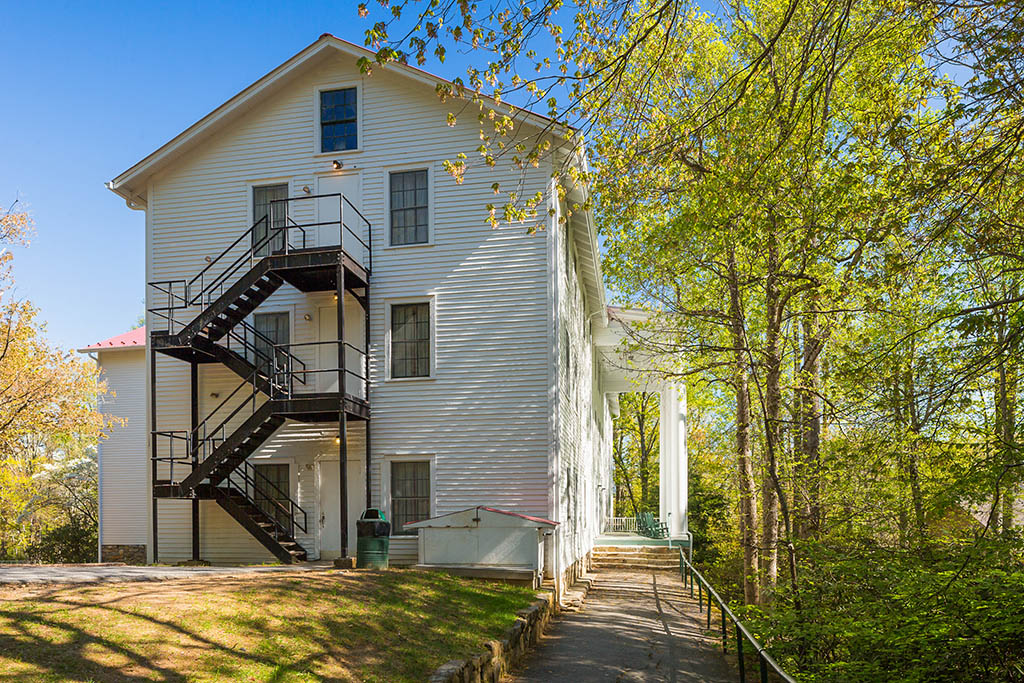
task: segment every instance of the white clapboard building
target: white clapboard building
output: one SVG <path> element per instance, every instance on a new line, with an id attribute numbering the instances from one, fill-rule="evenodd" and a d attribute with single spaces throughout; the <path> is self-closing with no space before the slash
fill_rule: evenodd
<path id="1" fill-rule="evenodd" d="M 618 392 L 636 389 L 616 360 L 623 319 L 606 307 L 597 240 L 590 214 L 566 209 L 585 200 L 585 188 L 574 188 L 562 202 L 552 190 L 552 171 L 585 161 L 581 148 L 565 144 L 552 120 L 514 111 L 517 138 L 549 137 L 556 152 L 524 174 L 471 162 L 461 185 L 444 170 L 444 161 L 464 152 L 472 160 L 480 143 L 479 118 L 467 114 L 447 125 L 453 106 L 436 96 L 439 78 L 400 64 L 361 73 L 356 61 L 370 52 L 326 34 L 110 182 L 108 188 L 146 216 L 146 329 L 81 349 L 96 356 L 115 395 L 102 408 L 127 420 L 101 444 L 101 557 L 165 563 L 201 558 L 218 564 L 343 558 L 355 553 L 355 520 L 365 507 L 379 507 L 393 524 L 392 564 L 438 564 L 438 554 L 410 523 L 481 507 L 488 511 L 490 533 L 522 533 L 523 520 L 541 519 L 537 573 L 564 580 L 580 570 L 608 521 L 612 494 L 611 421 Z M 662 518 L 675 538 L 686 537 L 684 401 L 676 387 L 665 387 L 665 435 Z M 519 222 L 490 226 L 485 219 L 495 182 L 548 197 L 535 233 Z"/>

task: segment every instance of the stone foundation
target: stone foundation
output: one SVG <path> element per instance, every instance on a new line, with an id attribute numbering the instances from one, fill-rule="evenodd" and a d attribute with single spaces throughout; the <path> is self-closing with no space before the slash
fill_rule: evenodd
<path id="1" fill-rule="evenodd" d="M 518 611 L 516 621 L 500 641 L 493 640 L 486 643 L 484 652 L 471 659 L 451 661 L 438 668 L 428 680 L 432 683 L 496 683 L 518 663 L 532 646 L 536 644 L 554 613 L 556 608 L 553 597 L 550 593 L 541 595 L 529 608 Z"/>
<path id="2" fill-rule="evenodd" d="M 132 545 L 104 544 L 101 548 L 101 562 L 122 562 L 126 564 L 139 565 L 147 564 L 147 549 L 146 545 Z"/>

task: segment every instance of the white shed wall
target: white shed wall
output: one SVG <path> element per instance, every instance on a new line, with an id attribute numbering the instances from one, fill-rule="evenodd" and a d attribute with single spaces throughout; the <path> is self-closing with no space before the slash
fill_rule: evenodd
<path id="1" fill-rule="evenodd" d="M 103 398 L 100 407 L 102 413 L 124 419 L 124 424 L 112 428 L 108 436 L 99 443 L 101 512 L 100 525 L 101 543 L 111 545 L 146 545 L 148 538 L 149 506 L 148 482 L 149 456 L 147 449 L 145 361 L 145 349 L 102 351 L 97 354 L 103 377 L 111 393 Z"/>

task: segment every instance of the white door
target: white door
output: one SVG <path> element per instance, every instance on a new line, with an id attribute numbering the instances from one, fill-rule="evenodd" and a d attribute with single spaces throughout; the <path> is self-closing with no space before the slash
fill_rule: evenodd
<path id="1" fill-rule="evenodd" d="M 365 383 L 362 378 L 366 376 L 365 354 L 360 351 L 364 346 L 365 340 L 364 330 L 365 321 L 361 307 L 350 295 L 346 293 L 345 308 L 345 327 L 346 339 L 356 348 L 346 347 L 345 356 L 347 370 L 345 388 L 347 394 L 365 399 Z M 318 309 L 318 342 L 337 341 L 337 306 L 325 306 Z M 338 368 L 337 344 L 319 343 L 318 369 Z M 317 390 L 323 392 L 336 392 L 338 388 L 338 374 L 333 372 L 318 372 Z"/>
<path id="2" fill-rule="evenodd" d="M 319 461 L 319 500 L 321 516 L 320 521 L 321 559 L 333 559 L 340 556 L 340 509 L 338 492 L 340 488 L 338 459 Z M 356 546 L 356 521 L 363 511 L 362 474 L 362 461 L 349 459 L 348 463 L 347 480 L 349 493 L 348 500 L 348 554 L 354 554 Z"/>
<path id="3" fill-rule="evenodd" d="M 361 211 L 360 177 L 356 172 L 318 177 L 317 195 L 328 195 L 341 193 L 347 202 L 338 197 L 326 197 L 317 199 L 317 222 L 330 224 L 318 226 L 318 244 L 323 247 L 341 245 L 357 261 L 364 263 L 366 256 L 360 239 L 368 243 L 368 237 L 365 233 L 367 226 L 355 211 Z M 344 241 L 340 237 L 342 224 L 346 227 Z"/>

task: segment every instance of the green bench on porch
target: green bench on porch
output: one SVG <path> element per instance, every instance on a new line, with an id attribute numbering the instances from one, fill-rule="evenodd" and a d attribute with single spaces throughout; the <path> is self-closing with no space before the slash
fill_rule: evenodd
<path id="1" fill-rule="evenodd" d="M 668 528 L 666 523 L 658 521 L 650 512 L 639 513 L 636 519 L 637 529 L 638 533 L 646 537 L 654 539 L 663 539 L 668 537 Z"/>

